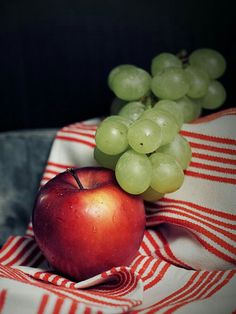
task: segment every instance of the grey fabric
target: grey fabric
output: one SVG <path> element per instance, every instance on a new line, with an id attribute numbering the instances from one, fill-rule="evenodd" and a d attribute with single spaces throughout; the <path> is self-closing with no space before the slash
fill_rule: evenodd
<path id="1" fill-rule="evenodd" d="M 39 130 L 31 130 L 4 132 L 0 134 L 0 247 L 10 235 L 19 235 L 23 234 L 30 219 L 35 198 L 39 185 L 40 180 L 43 173 L 53 140 L 56 133 L 56 129 L 43 129 Z"/>

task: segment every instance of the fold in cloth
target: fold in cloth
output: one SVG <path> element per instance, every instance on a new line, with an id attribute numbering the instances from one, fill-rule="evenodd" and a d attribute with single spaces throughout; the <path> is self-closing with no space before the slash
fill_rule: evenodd
<path id="1" fill-rule="evenodd" d="M 41 314 L 116 313 L 223 313 L 235 313 L 236 307 L 236 174 L 236 109 L 229 109 L 197 120 L 195 123 L 185 124 L 180 132 L 189 141 L 192 148 L 192 161 L 185 173 L 184 185 L 177 191 L 166 195 L 157 203 L 146 203 L 147 221 L 145 235 L 137 255 L 129 267 L 120 266 L 81 282 L 74 282 L 55 273 L 50 268 L 36 244 L 31 223 L 24 236 L 11 236 L 0 251 L 0 314 L 26 314 L 37 313 Z M 98 166 L 93 157 L 95 131 L 100 119 L 94 119 L 83 122 L 78 122 L 62 128 L 56 134 L 41 182 L 41 186 L 57 174 L 71 167 Z"/>

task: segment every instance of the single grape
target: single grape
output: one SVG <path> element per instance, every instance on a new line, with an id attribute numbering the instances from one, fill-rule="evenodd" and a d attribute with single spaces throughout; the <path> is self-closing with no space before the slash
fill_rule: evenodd
<path id="1" fill-rule="evenodd" d="M 175 158 L 169 155 L 163 153 L 155 152 L 149 158 L 152 164 L 152 170 L 151 187 L 155 190 L 159 192 L 164 194 L 173 192 L 177 190 L 182 186 L 184 179 L 184 174 L 182 168 Z"/>
<path id="2" fill-rule="evenodd" d="M 98 148 L 98 149 L 107 154 L 112 155 L 116 155 L 121 153 L 127 149 L 128 148 L 127 131 L 127 127 L 123 124 L 119 122 L 115 121 L 105 121 L 107 122 L 102 122 L 98 127 L 96 131 L 95 137 L 95 141 Z"/>
<path id="3" fill-rule="evenodd" d="M 183 124 L 184 118 L 183 113 L 181 109 L 177 104 L 175 101 L 167 100 L 160 100 L 155 104 L 153 108 L 158 110 L 160 109 L 163 111 L 165 111 L 173 115 L 180 130 Z"/>
<path id="4" fill-rule="evenodd" d="M 162 141 L 162 131 L 160 127 L 154 122 L 148 119 L 140 119 L 135 122 L 129 127 L 127 136 L 129 145 L 133 148 L 136 152 L 144 154 L 150 153 L 156 150 L 160 145 Z"/>
<path id="5" fill-rule="evenodd" d="M 211 79 L 215 79 L 220 77 L 221 76 L 222 76 L 225 71 L 226 67 L 226 63 L 225 59 L 218 51 L 211 49 L 205 48 L 201 48 L 203 49 L 198 49 L 194 51 L 190 54 L 189 59 L 190 64 L 198 67 L 201 68 L 206 71 Z"/>
<path id="6" fill-rule="evenodd" d="M 144 111 L 144 113 L 142 114 L 140 119 L 149 119 L 155 122 L 161 129 L 162 136 L 162 140 L 160 145 L 164 145 L 170 143 L 174 138 L 178 132 L 179 129 L 175 119 L 173 115 L 166 111 L 160 109 L 156 109 L 152 108 Z"/>
<path id="7" fill-rule="evenodd" d="M 158 72 L 153 78 L 151 83 L 151 87 L 152 91 L 158 98 L 163 99 L 175 100 L 180 98 L 182 97 L 188 92 L 189 88 L 188 80 L 187 79 L 184 70 L 180 68 L 174 67 L 170 67 L 165 69 L 161 72 Z"/>
<path id="8" fill-rule="evenodd" d="M 141 115 L 144 111 L 145 109 L 145 105 L 140 102 L 136 101 L 137 102 L 130 102 L 125 105 L 119 112 L 119 116 L 121 116 L 132 121 L 136 121 Z"/>
<path id="9" fill-rule="evenodd" d="M 195 118 L 195 106 L 194 104 L 189 97 L 185 96 L 177 100 L 176 101 L 177 105 L 179 106 L 183 113 L 184 119 L 184 123 L 188 123 L 192 122 Z"/>
<path id="10" fill-rule="evenodd" d="M 202 112 L 201 98 L 194 98 L 196 99 L 191 98 L 192 103 L 193 101 L 194 106 L 194 110 L 195 114 L 194 114 L 195 116 L 193 121 L 197 119 L 201 116 Z"/>
<path id="11" fill-rule="evenodd" d="M 126 103 L 127 105 L 127 101 L 125 101 L 116 97 L 115 97 L 112 102 L 111 105 L 110 110 L 110 114 L 113 115 L 117 115 L 121 109 Z"/>
<path id="12" fill-rule="evenodd" d="M 207 91 L 210 80 L 208 74 L 203 70 L 193 65 L 190 65 L 185 68 L 185 72 L 189 83 L 189 89 L 187 95 L 192 98 L 199 98 L 205 95 Z"/>
<path id="13" fill-rule="evenodd" d="M 166 145 L 160 147 L 157 151 L 158 152 L 170 155 L 176 159 L 178 161 L 184 171 L 187 167 L 188 167 L 191 160 L 192 153 L 191 148 L 189 143 L 184 137 L 179 134 L 177 134 L 172 142 Z"/>
<path id="14" fill-rule="evenodd" d="M 182 63 L 180 59 L 173 54 L 164 52 L 159 54 L 152 59 L 151 66 L 151 72 L 154 77 L 158 72 L 160 72 L 165 69 L 171 67 L 175 67 L 182 68 Z"/>
<path id="15" fill-rule="evenodd" d="M 99 147 L 95 147 L 94 150 L 94 158 L 98 163 L 100 166 L 114 170 L 118 160 L 122 154 L 114 155 L 109 155 L 104 153 L 97 148 Z"/>
<path id="16" fill-rule="evenodd" d="M 118 182 L 121 187 L 127 192 L 133 194 L 139 194 L 144 192 L 149 187 L 151 179 L 152 172 L 152 168 L 151 163 L 148 157 L 144 154 L 139 154 L 131 149 L 122 154 L 122 155 L 119 159 L 116 165 L 115 171 L 115 175 Z"/>
<path id="17" fill-rule="evenodd" d="M 153 190 L 150 186 L 147 190 L 140 194 L 140 196 L 141 196 L 143 200 L 151 202 L 155 202 L 162 198 L 163 196 L 164 198 L 164 194 L 162 193 L 160 193 L 154 190 Z"/>
<path id="18" fill-rule="evenodd" d="M 121 64 L 123 65 L 119 65 L 113 68 L 110 72 L 108 76 L 108 86 L 109 86 L 111 90 L 112 88 L 112 82 L 114 78 L 116 75 L 117 74 L 121 71 L 122 71 L 132 68 L 130 69 L 135 68 L 137 67 L 131 64 Z"/>
<path id="19" fill-rule="evenodd" d="M 132 123 L 132 121 L 127 118 L 123 116 L 117 115 L 112 115 L 107 117 L 102 121 L 103 125 L 105 122 L 118 122 L 123 124 L 127 126 L 131 125 Z"/>
<path id="20" fill-rule="evenodd" d="M 146 95 L 150 89 L 151 79 L 151 77 L 149 73 L 142 69 L 141 68 L 133 67 L 134 68 L 129 68 L 123 69 L 114 75 L 113 79 L 112 80 L 112 89 L 116 96 L 120 98 L 121 99 L 129 101 L 137 100 Z"/>
<path id="21" fill-rule="evenodd" d="M 212 80 L 209 85 L 208 88 L 207 93 L 201 98 L 199 98 L 199 102 L 204 109 L 217 109 L 221 106 L 222 106 L 225 101 L 226 97 L 226 92 L 224 87 L 220 82 L 216 80 Z"/>

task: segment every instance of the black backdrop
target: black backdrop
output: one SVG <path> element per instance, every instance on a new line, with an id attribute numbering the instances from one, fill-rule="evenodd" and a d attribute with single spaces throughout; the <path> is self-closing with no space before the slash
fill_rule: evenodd
<path id="1" fill-rule="evenodd" d="M 82 0 L 72 1 L 58 0 L 24 1 L 0 0 L 0 131 L 18 129 L 52 127 L 60 127 L 73 122 L 107 114 L 113 97 L 107 86 L 107 75 L 111 68 L 122 63 L 132 63 L 149 70 L 151 59 L 157 54 L 164 51 L 175 53 L 184 48 L 191 52 L 194 48 L 207 47 L 217 49 L 226 57 L 228 64 L 228 69 L 222 80 L 228 94 L 227 100 L 224 108 L 235 106 L 236 102 L 235 83 L 236 62 L 235 11 L 233 7 L 234 1 L 191 0 L 187 1 L 179 0 L 152 0 L 100 1 Z"/>

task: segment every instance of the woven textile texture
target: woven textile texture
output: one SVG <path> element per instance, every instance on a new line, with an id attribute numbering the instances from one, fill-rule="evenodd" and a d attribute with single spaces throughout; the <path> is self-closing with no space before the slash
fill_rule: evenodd
<path id="1" fill-rule="evenodd" d="M 216 313 L 236 313 L 236 183 L 236 109 L 230 109 L 198 119 L 195 123 L 184 124 L 181 134 L 190 142 L 192 149 L 192 161 L 185 173 L 184 185 L 176 192 L 169 194 L 156 203 L 146 203 L 147 221 L 145 235 L 138 254 L 129 267 L 120 266 L 81 282 L 73 282 L 51 271 L 35 242 L 31 222 L 24 236 L 11 236 L 0 251 L 0 314 L 40 314 L 139 313 Z M 69 167 L 97 166 L 93 157 L 94 137 L 99 118 L 76 123 L 60 129 L 56 134 L 45 170 L 42 177 L 41 185 Z"/>

